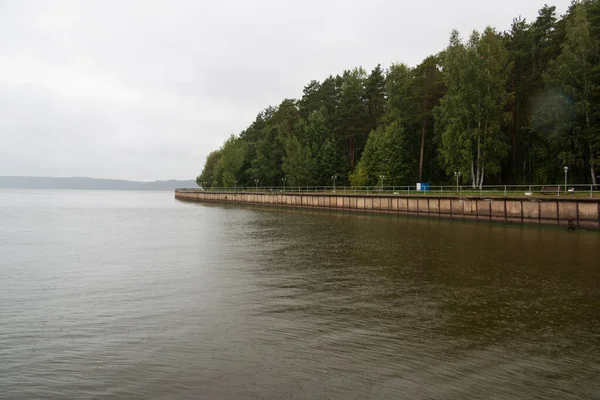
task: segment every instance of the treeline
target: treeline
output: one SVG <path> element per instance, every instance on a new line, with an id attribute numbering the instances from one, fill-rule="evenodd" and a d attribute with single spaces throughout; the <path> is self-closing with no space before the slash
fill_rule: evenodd
<path id="1" fill-rule="evenodd" d="M 573 3 L 565 15 L 559 19 L 553 6 L 544 6 L 533 23 L 520 18 L 514 20 L 509 32 L 499 32 L 490 27 L 481 32 L 473 32 L 468 39 L 462 39 L 456 30 L 451 33 L 448 47 L 438 54 L 430 56 L 414 68 L 395 63 L 385 70 L 379 65 L 369 72 L 360 67 L 306 85 L 300 100 L 288 99 L 259 113 L 253 123 L 238 135 L 232 135 L 219 150 L 211 152 L 197 181 L 199 186 L 280 186 L 284 177 L 288 186 L 332 185 L 332 176 L 337 176 L 337 184 L 376 185 L 383 174 L 387 185 L 413 185 L 417 182 L 446 183 L 454 179 L 454 172 L 460 172 L 461 180 L 476 187 L 485 184 L 541 184 L 559 182 L 563 176 L 563 166 L 569 165 L 569 181 L 596 184 L 596 172 L 600 159 L 600 0 L 581 0 Z"/>

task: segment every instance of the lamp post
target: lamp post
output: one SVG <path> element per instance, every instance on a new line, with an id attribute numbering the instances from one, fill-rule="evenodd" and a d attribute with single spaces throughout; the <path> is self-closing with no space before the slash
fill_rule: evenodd
<path id="1" fill-rule="evenodd" d="M 334 174 L 331 178 L 332 178 L 333 182 L 333 191 L 335 194 L 336 188 L 336 183 L 337 175 Z"/>
<path id="2" fill-rule="evenodd" d="M 383 192 L 384 181 L 385 175 L 381 175 L 379 176 L 381 180 L 381 192 Z"/>
<path id="3" fill-rule="evenodd" d="M 238 192 L 237 191 L 237 180 L 234 180 L 234 191 Z"/>
<path id="4" fill-rule="evenodd" d="M 564 191 L 566 195 L 567 192 L 567 176 L 569 167 L 568 166 L 564 166 L 565 178 L 565 187 Z"/>
<path id="5" fill-rule="evenodd" d="M 255 190 L 257 193 L 258 182 L 259 184 L 259 179 L 254 179 L 255 185 Z"/>
<path id="6" fill-rule="evenodd" d="M 459 192 L 459 178 L 461 174 L 461 172 L 456 172 L 455 170 L 454 174 L 456 178 L 456 188 L 458 194 Z"/>
<path id="7" fill-rule="evenodd" d="M 284 177 L 285 178 L 281 178 L 283 185 L 283 192 L 285 192 L 285 186 L 286 178 Z"/>

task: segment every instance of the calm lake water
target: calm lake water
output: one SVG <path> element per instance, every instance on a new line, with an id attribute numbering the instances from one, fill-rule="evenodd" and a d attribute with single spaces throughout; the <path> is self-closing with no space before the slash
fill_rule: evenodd
<path id="1" fill-rule="evenodd" d="M 249 399 L 600 399 L 600 233 L 558 229 L 267 208 L 190 204 L 176 201 L 170 192 L 137 192 L 0 190 L 0 398 Z"/>

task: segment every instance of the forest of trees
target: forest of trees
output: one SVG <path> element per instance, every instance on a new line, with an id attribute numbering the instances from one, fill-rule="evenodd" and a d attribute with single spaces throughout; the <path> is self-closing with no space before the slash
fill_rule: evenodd
<path id="1" fill-rule="evenodd" d="M 490 27 L 463 39 L 456 30 L 451 33 L 448 47 L 438 54 L 427 57 L 416 67 L 393 63 L 387 70 L 378 65 L 370 73 L 359 67 L 306 85 L 299 100 L 285 99 L 277 107 L 267 107 L 240 135 L 232 135 L 221 148 L 209 154 L 197 182 L 199 186 L 280 186 L 284 177 L 288 186 L 331 186 L 333 174 L 337 176 L 337 185 L 376 185 L 383 174 L 387 185 L 413 185 L 417 182 L 444 184 L 454 180 L 454 171 L 460 171 L 462 181 L 476 187 L 485 184 L 541 184 L 561 182 L 564 166 L 569 165 L 569 180 L 575 183 L 596 183 L 600 153 L 600 0 L 575 1 L 562 18 L 557 18 L 554 6 L 544 6 L 533 23 L 517 17 L 508 32 L 499 32 Z"/>

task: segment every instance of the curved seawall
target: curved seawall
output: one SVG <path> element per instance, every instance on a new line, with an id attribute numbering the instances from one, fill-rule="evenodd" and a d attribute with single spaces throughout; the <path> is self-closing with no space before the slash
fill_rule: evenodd
<path id="1" fill-rule="evenodd" d="M 194 189 L 176 189 L 175 198 L 185 201 L 251 204 L 361 212 L 367 212 L 455 219 L 553 225 L 594 230 L 600 230 L 600 198 L 577 198 L 544 196 L 540 197 L 514 197 L 444 196 L 422 195 L 411 196 L 405 195 L 371 195 L 327 193 L 288 193 L 266 192 L 232 192 L 206 191 Z"/>

